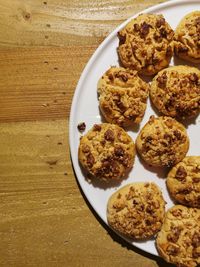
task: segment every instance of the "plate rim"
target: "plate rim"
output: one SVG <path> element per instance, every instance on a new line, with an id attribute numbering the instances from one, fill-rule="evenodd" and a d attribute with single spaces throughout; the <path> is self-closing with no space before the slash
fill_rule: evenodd
<path id="1" fill-rule="evenodd" d="M 75 108 L 78 101 L 78 97 L 81 91 L 81 88 L 85 78 L 87 77 L 88 72 L 95 61 L 97 57 L 108 43 L 116 36 L 117 32 L 125 26 L 128 22 L 142 13 L 147 13 L 156 12 L 157 9 L 160 9 L 170 7 L 181 4 L 186 4 L 190 5 L 194 4 L 200 4 L 200 0 L 194 0 L 190 1 L 186 0 L 168 0 L 168 1 L 151 6 L 134 14 L 126 19 L 121 23 L 114 28 L 99 45 L 92 54 L 89 58 L 82 71 L 77 84 L 75 88 L 74 93 L 72 99 L 70 111 L 69 121 L 68 126 L 69 124 L 69 145 L 70 155 L 72 166 L 74 170 L 76 180 L 80 189 L 84 194 L 84 196 L 87 200 L 87 205 L 89 204 L 92 209 L 100 219 L 104 223 L 114 232 L 124 240 L 130 244 L 134 247 L 151 255 L 155 256 L 160 257 L 160 255 L 149 252 L 149 251 L 138 246 L 136 242 L 133 243 L 129 242 L 127 238 L 121 235 L 108 225 L 107 221 L 101 216 L 94 206 L 90 195 L 88 195 L 83 185 L 85 183 L 78 177 L 82 176 L 79 165 L 73 152 L 73 151 L 77 151 L 73 141 L 73 134 L 74 124 L 73 119 L 75 116 L 75 112 L 76 112 Z"/>

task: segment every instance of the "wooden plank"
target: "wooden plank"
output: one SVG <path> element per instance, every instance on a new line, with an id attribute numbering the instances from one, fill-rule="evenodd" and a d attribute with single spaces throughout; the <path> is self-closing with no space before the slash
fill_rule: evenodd
<path id="1" fill-rule="evenodd" d="M 16 0 L 8 1 L 0 0 L 0 46 L 12 47 L 15 46 L 36 46 L 40 45 L 45 46 L 54 45 L 52 46 L 79 45 L 87 45 L 98 44 L 118 25 L 127 18 L 149 6 L 162 2 L 164 0 L 151 0 L 147 1 L 143 0 L 118 0 L 114 2 L 109 2 L 106 0 L 98 1 L 100 0 L 88 0 L 80 1 L 74 0 L 70 1 L 60 0 L 30 0 L 26 1 Z"/>
<path id="2" fill-rule="evenodd" d="M 0 50 L 0 122 L 26 121 L 61 118 L 66 118 L 69 114 L 71 105 L 71 101 L 77 82 L 85 64 L 96 47 L 92 46 L 86 47 L 78 47 L 75 49 L 71 46 L 63 48 L 24 48 L 6 49 Z"/>
<path id="3" fill-rule="evenodd" d="M 0 45 L 8 47 L 11 46 L 37 46 L 37 48 L 28 48 L 0 49 L 0 122 L 25 121 L 62 118 L 69 116 L 69 112 L 71 103 L 71 99 L 78 80 L 83 68 L 98 45 L 107 35 L 111 30 L 123 20 L 134 13 L 148 6 L 160 2 L 156 0 L 148 2 L 135 0 L 131 1 L 118 0 L 115 4 L 109 4 L 105 1 L 100 2 L 98 1 L 66 1 L 57 0 L 45 1 L 22 1 L 18 0 L 8 1 L 4 1 L 0 0 Z M 41 34 L 52 33 L 52 38 L 41 41 Z M 59 46 L 67 46 L 62 48 L 54 47 L 44 47 L 44 45 Z M 64 25 L 59 21 L 62 19 Z M 38 47 L 38 45 L 43 45 L 43 47 Z M 15 41 L 10 41 L 10 38 Z"/>
<path id="4" fill-rule="evenodd" d="M 139 266 L 144 267 L 169 266 L 158 259 L 131 247 L 109 230 L 89 207 L 80 192 L 75 179 L 70 161 L 68 142 L 68 128 L 65 120 L 58 120 L 51 122 L 33 122 L 0 124 L 0 218 L 0 267 L 33 266 L 106 266 Z"/>
<path id="5" fill-rule="evenodd" d="M 106 227 L 90 207 L 78 187 L 70 160 L 68 140 L 68 123 L 71 101 L 77 82 L 86 63 L 102 40 L 118 25 L 129 16 L 151 5 L 157 4 L 161 0 L 118 0 L 114 2 L 105 0 L 85 0 L 81 1 L 51 0 L 16 0 L 8 1 L 0 0 L 0 150 L 0 267 L 43 266 L 116 266 L 167 267 L 171 266 L 161 260 L 128 245 Z"/>

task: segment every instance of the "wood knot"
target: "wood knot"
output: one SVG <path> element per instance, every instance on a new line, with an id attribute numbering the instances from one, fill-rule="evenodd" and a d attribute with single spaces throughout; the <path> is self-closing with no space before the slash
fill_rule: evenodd
<path id="1" fill-rule="evenodd" d="M 29 19 L 30 21 L 31 15 L 29 12 L 23 12 L 23 18 L 28 21 Z"/>
<path id="2" fill-rule="evenodd" d="M 57 164 L 58 160 L 50 160 L 45 162 L 50 165 L 50 166 L 55 165 Z"/>

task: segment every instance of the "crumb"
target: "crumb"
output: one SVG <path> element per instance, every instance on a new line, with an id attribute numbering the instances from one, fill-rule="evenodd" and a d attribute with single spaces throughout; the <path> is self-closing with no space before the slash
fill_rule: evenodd
<path id="1" fill-rule="evenodd" d="M 80 132 L 81 132 L 85 131 L 86 127 L 86 126 L 85 122 L 82 122 L 78 124 L 77 127 Z"/>

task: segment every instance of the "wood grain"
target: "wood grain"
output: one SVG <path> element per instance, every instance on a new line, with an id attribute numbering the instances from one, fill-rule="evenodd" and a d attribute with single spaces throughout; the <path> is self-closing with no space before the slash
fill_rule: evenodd
<path id="1" fill-rule="evenodd" d="M 85 45 L 99 44 L 113 29 L 125 19 L 149 6 L 156 4 L 164 1 L 152 0 L 148 1 L 142 0 L 118 0 L 113 3 L 106 0 L 85 0 L 79 1 L 75 0 L 71 1 L 57 0 L 28 0 L 24 1 L 20 0 L 12 0 L 6 1 L 0 0 L 0 45 L 8 47 L 18 46 L 61 46 L 72 45 L 79 46 L 80 44 Z"/>
<path id="2" fill-rule="evenodd" d="M 68 128 L 65 120 L 57 120 L 52 122 L 25 122 L 18 123 L 0 124 L 0 212 L 1 216 L 0 225 L 0 266 L 103 266 L 130 266 L 130 263 L 134 263 L 134 266 L 149 267 L 157 266 L 155 259 L 162 266 L 167 266 L 163 262 L 147 254 L 141 254 L 135 253 L 133 249 L 109 230 L 87 206 L 80 192 L 74 177 L 69 155 L 68 141 Z"/>
<path id="3" fill-rule="evenodd" d="M 72 46 L 69 46 L 64 48 L 24 48 L 6 49 L 0 50 L 0 122 L 24 121 L 63 118 L 67 118 L 69 115 L 71 104 L 71 99 L 81 72 L 88 59 L 93 52 L 95 48 L 94 46 L 78 47 L 76 51 Z"/>
<path id="4" fill-rule="evenodd" d="M 0 267 L 45 266 L 96 266 L 114 266 L 169 267 L 170 265 L 159 259 L 130 246 L 112 232 L 98 217 L 84 197 L 76 181 L 70 158 L 68 139 L 68 125 L 71 101 L 77 82 L 86 63 L 97 47 L 112 30 L 126 18 L 147 7 L 162 2 L 158 0 L 117 0 L 113 2 L 105 0 L 69 0 L 0 0 L 0 219 Z"/>

